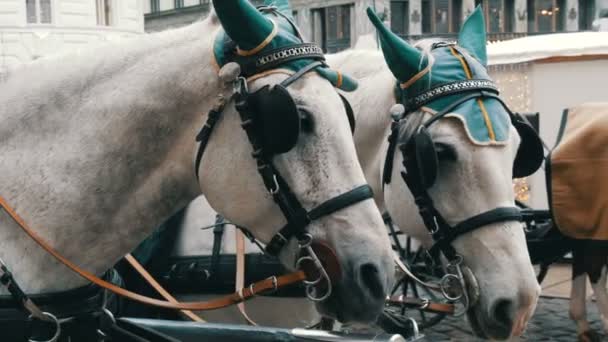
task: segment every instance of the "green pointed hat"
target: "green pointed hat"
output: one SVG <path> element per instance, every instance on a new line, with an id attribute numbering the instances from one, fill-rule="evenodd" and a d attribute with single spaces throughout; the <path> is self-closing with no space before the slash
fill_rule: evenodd
<path id="1" fill-rule="evenodd" d="M 377 28 L 380 39 L 380 43 L 386 62 L 390 69 L 397 79 L 402 80 L 407 80 L 426 66 L 426 61 L 423 61 L 423 56 L 421 52 L 407 43 L 398 36 L 392 32 L 383 24 L 380 18 L 376 15 L 372 9 L 368 7 L 367 14 L 373 25 Z"/>
<path id="2" fill-rule="evenodd" d="M 246 50 L 253 49 L 264 41 L 272 32 L 274 28 L 274 24 L 257 10 L 248 0 L 213 0 L 213 4 L 217 15 L 225 31 L 232 40 L 236 42 L 241 49 Z"/>
<path id="3" fill-rule="evenodd" d="M 265 5 L 272 6 L 277 10 L 268 7 L 257 10 L 248 0 L 213 0 L 217 15 L 224 29 L 217 34 L 214 44 L 214 54 L 216 62 L 220 67 L 229 62 L 244 56 L 253 58 L 276 49 L 280 49 L 298 45 L 303 43 L 303 39 L 292 21 L 291 7 L 288 0 L 276 0 L 272 1 L 266 0 Z M 345 91 L 354 91 L 357 87 L 357 81 L 323 65 L 314 69 L 317 73 L 328 80 L 336 87 Z M 313 59 L 298 59 L 283 63 L 279 67 L 296 72 L 313 62 Z M 235 43 L 239 50 L 233 49 Z"/>
<path id="4" fill-rule="evenodd" d="M 379 32 L 381 46 L 387 65 L 400 84 L 398 88 L 401 101 L 405 104 L 416 96 L 426 93 L 432 89 L 440 89 L 440 87 L 455 83 L 482 81 L 492 81 L 486 70 L 487 63 L 486 42 L 486 30 L 482 11 L 479 5 L 470 16 L 465 20 L 458 36 L 458 44 L 446 43 L 436 44 L 430 52 L 433 62 L 431 68 L 427 62 L 431 59 L 424 56 L 423 52 L 410 45 L 385 27 L 372 10 L 368 8 L 367 12 L 370 19 Z M 482 145 L 491 144 L 503 144 L 507 141 L 510 130 L 510 118 L 504 107 L 496 99 L 485 98 L 478 101 L 473 99 L 465 102 L 453 110 L 449 116 L 458 117 L 463 123 L 468 136 L 472 142 Z M 456 93 L 441 97 L 427 103 L 423 106 L 437 112 L 468 93 Z"/>
<path id="5" fill-rule="evenodd" d="M 477 58 L 482 65 L 487 66 L 487 48 L 486 50 L 487 41 L 486 26 L 481 6 L 477 6 L 473 12 L 466 19 L 458 35 L 458 44 L 467 50 L 472 55 Z"/>

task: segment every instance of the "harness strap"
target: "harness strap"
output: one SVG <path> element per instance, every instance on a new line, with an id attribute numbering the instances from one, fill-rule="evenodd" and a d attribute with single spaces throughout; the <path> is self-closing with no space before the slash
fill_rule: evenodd
<path id="1" fill-rule="evenodd" d="M 57 319 L 42 311 L 27 295 L 20 287 L 14 278 L 12 273 L 2 259 L 0 259 L 0 271 L 3 273 L 0 277 L 0 284 L 6 288 L 14 299 L 29 313 L 34 317 L 42 321 L 53 322 Z M 0 204 L 2 203 L 2 199 L 0 196 Z"/>
<path id="2" fill-rule="evenodd" d="M 328 215 L 362 201 L 373 198 L 373 193 L 371 187 L 367 183 L 322 203 L 318 206 L 308 212 L 308 214 L 304 209 L 303 218 L 299 218 L 299 220 L 308 222 L 322 217 Z M 293 224 L 289 224 L 290 220 L 271 240 L 266 247 L 266 251 L 271 255 L 277 255 L 281 248 L 295 235 L 297 231 Z"/>
<path id="3" fill-rule="evenodd" d="M 123 297 L 145 304 L 169 309 L 186 310 L 211 310 L 229 306 L 246 300 L 260 293 L 302 281 L 306 279 L 305 273 L 301 271 L 294 272 L 283 276 L 269 278 L 251 285 L 238 293 L 234 293 L 217 299 L 205 302 L 174 303 L 145 296 L 129 291 L 104 280 L 79 267 L 58 252 L 33 230 L 26 223 L 8 204 L 3 197 L 0 196 L 0 205 L 27 235 L 31 238 L 41 247 L 59 261 L 83 278 L 105 289 Z"/>
<path id="4" fill-rule="evenodd" d="M 500 207 L 487 211 L 461 222 L 455 226 L 448 229 L 439 230 L 438 235 L 434 236 L 436 243 L 431 248 L 429 252 L 433 255 L 437 254 L 439 249 L 444 248 L 452 243 L 459 236 L 475 230 L 480 227 L 495 223 L 509 221 L 522 221 L 523 218 L 520 209 L 516 207 Z"/>
<path id="5" fill-rule="evenodd" d="M 124 257 L 127 261 L 146 281 L 150 286 L 154 288 L 163 298 L 172 303 L 178 303 L 177 299 L 176 299 L 158 283 L 150 273 L 140 264 L 138 260 L 129 253 Z M 197 322 L 206 322 L 191 311 L 187 310 L 179 310 L 191 320 Z"/>
<path id="6" fill-rule="evenodd" d="M 236 291 L 244 287 L 245 275 L 245 245 L 244 234 L 238 229 L 235 230 L 236 252 L 236 266 L 235 283 Z M 251 319 L 247 313 L 245 308 L 245 304 L 242 302 L 237 304 L 237 307 L 239 311 L 248 324 L 253 326 L 257 326 L 257 323 Z"/>
<path id="7" fill-rule="evenodd" d="M 433 313 L 453 315 L 455 312 L 455 308 L 454 304 L 450 304 L 442 303 L 432 302 L 428 300 L 418 298 L 401 296 L 396 296 L 387 299 L 387 304 L 391 304 L 400 305 L 404 307 L 411 308 Z"/>
<path id="8" fill-rule="evenodd" d="M 213 229 L 214 238 L 212 250 L 211 263 L 210 269 L 211 271 L 211 277 L 216 277 L 218 274 L 221 255 L 221 249 L 222 239 L 225 227 L 225 220 L 223 216 L 217 213 L 216 215 L 215 225 Z"/>
<path id="9" fill-rule="evenodd" d="M 324 63 L 320 61 L 316 61 L 316 62 L 311 63 L 301 69 L 280 83 L 283 87 L 287 87 L 305 74 L 307 73 L 313 69 L 319 66 L 322 66 Z"/>
<path id="10" fill-rule="evenodd" d="M 208 117 L 206 122 L 197 135 L 195 140 L 200 143 L 199 144 L 194 165 L 194 169 L 197 180 L 199 180 L 199 172 L 200 164 L 202 160 L 203 154 L 207 145 L 214 128 L 218 121 L 222 113 L 225 106 L 225 101 L 222 97 L 218 102 L 208 113 Z"/>

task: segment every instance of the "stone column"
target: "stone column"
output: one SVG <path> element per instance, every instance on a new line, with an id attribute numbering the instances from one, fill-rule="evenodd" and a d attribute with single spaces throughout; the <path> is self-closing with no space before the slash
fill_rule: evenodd
<path id="1" fill-rule="evenodd" d="M 422 19 L 421 0 L 409 0 L 409 35 L 418 35 L 422 33 Z"/>
<path id="2" fill-rule="evenodd" d="M 578 6 L 579 0 L 567 0 L 565 7 L 565 13 L 561 14 L 565 16 L 565 31 L 578 31 L 579 27 L 579 19 Z M 579 1 L 585 1 L 581 0 Z"/>
<path id="3" fill-rule="evenodd" d="M 514 5 L 514 24 L 513 28 L 514 32 L 528 32 L 528 24 L 527 19 L 528 15 L 527 8 L 527 0 L 515 0 Z"/>

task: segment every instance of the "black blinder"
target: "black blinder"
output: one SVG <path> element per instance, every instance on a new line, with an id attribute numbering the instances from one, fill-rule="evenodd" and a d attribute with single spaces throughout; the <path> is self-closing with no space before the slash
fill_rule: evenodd
<path id="1" fill-rule="evenodd" d="M 438 159 L 433 140 L 425 126 L 421 126 L 418 132 L 413 138 L 414 139 L 416 159 L 420 182 L 426 188 L 431 187 L 435 182 L 437 177 L 438 163 Z"/>
<path id="2" fill-rule="evenodd" d="M 256 117 L 254 121 L 255 129 L 261 142 L 265 152 L 270 155 L 286 153 L 296 145 L 300 131 L 301 122 L 298 109 L 292 97 L 284 86 L 278 84 L 271 87 L 267 85 L 250 95 L 249 100 L 254 109 Z"/>
<path id="3" fill-rule="evenodd" d="M 421 126 L 418 130 L 406 143 L 401 145 L 400 148 L 404 156 L 407 173 L 412 175 L 412 179 L 416 181 L 423 189 L 427 189 L 435 183 L 437 177 L 438 163 L 437 153 L 431 136 L 425 126 Z"/>
<path id="4" fill-rule="evenodd" d="M 356 122 L 353 109 L 348 100 L 341 94 L 339 94 L 340 97 L 343 103 L 349 122 L 352 134 L 353 132 L 353 135 L 355 130 L 356 124 Z"/>
<path id="5" fill-rule="evenodd" d="M 512 122 L 520 136 L 521 140 L 513 166 L 513 178 L 521 178 L 531 175 L 539 169 L 544 159 L 544 151 L 542 143 L 538 134 L 531 125 L 522 119 L 518 114 L 514 114 Z"/>

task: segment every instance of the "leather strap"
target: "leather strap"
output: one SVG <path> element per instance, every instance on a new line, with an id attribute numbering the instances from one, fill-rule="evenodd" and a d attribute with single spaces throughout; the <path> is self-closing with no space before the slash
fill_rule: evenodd
<path id="1" fill-rule="evenodd" d="M 123 297 L 145 304 L 169 309 L 186 310 L 211 310 L 229 306 L 246 300 L 260 293 L 305 280 L 307 276 L 301 271 L 295 272 L 279 277 L 272 277 L 253 284 L 239 292 L 213 300 L 205 302 L 174 303 L 145 296 L 129 291 L 113 284 L 103 280 L 89 272 L 80 268 L 62 255 L 47 243 L 44 239 L 28 226 L 26 222 L 11 208 L 2 196 L 0 196 L 0 205 L 28 236 L 29 236 L 41 247 L 59 261 L 83 278 L 105 289 Z"/>
<path id="2" fill-rule="evenodd" d="M 387 303 L 390 304 L 400 305 L 405 307 L 414 308 L 423 311 L 435 313 L 441 313 L 446 314 L 453 315 L 455 311 L 455 306 L 452 304 L 441 303 L 431 302 L 427 300 L 411 297 L 398 296 L 387 299 Z"/>
<path id="3" fill-rule="evenodd" d="M 140 264 L 138 260 L 129 253 L 125 257 L 126 261 L 146 280 L 148 284 L 152 287 L 165 299 L 170 302 L 174 303 L 178 303 L 177 299 L 176 299 L 162 287 L 146 269 Z M 184 315 L 193 321 L 198 322 L 206 322 L 190 310 L 180 310 Z"/>
<path id="4" fill-rule="evenodd" d="M 219 272 L 219 267 L 221 255 L 221 249 L 222 239 L 226 223 L 224 218 L 221 214 L 216 214 L 215 225 L 213 229 L 214 238 L 213 243 L 211 261 L 211 268 L 210 266 L 211 273 L 211 277 L 217 277 Z"/>
<path id="5" fill-rule="evenodd" d="M 235 290 L 238 291 L 244 287 L 245 275 L 245 242 L 244 235 L 239 229 L 235 229 L 236 253 L 236 269 Z M 257 323 L 250 318 L 247 313 L 245 308 L 245 304 L 242 302 L 237 304 L 237 308 L 247 323 L 253 326 L 257 326 Z"/>

